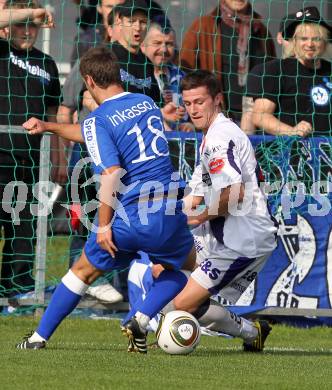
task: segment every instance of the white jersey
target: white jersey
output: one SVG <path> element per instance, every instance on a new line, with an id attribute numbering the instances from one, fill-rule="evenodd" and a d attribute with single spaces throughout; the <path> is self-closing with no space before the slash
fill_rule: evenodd
<path id="1" fill-rule="evenodd" d="M 238 126 L 222 114 L 218 114 L 204 138 L 201 147 L 201 158 L 200 163 L 195 170 L 190 185 L 193 195 L 204 196 L 205 204 L 209 206 L 211 197 L 216 193 L 220 195 L 220 191 L 233 184 L 241 183 L 245 184 L 245 199 L 238 205 L 237 209 L 232 210 L 224 217 L 219 217 L 208 222 L 215 238 L 222 244 L 222 253 L 232 259 L 237 256 L 243 256 L 252 258 L 264 255 L 272 251 L 276 246 L 276 240 L 275 235 L 277 228 L 268 210 L 266 200 L 264 195 L 259 187 L 258 178 L 258 167 L 253 148 L 247 136 Z"/>

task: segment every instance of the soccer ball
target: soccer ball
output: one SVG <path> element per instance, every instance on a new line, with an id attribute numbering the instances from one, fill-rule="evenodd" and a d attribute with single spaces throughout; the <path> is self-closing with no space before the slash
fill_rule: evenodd
<path id="1" fill-rule="evenodd" d="M 159 347 L 167 353 L 172 354 L 188 354 L 194 351 L 200 340 L 201 334 L 200 326 L 197 320 L 190 313 L 179 310 L 169 312 L 161 318 L 158 329 L 156 333 Z"/>

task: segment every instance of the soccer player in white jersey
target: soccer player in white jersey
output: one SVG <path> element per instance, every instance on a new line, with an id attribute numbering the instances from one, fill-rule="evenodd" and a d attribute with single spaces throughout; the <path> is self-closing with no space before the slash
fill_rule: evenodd
<path id="1" fill-rule="evenodd" d="M 248 138 L 238 126 L 220 112 L 221 95 L 218 82 L 214 75 L 207 71 L 196 71 L 185 76 L 181 83 L 184 104 L 195 127 L 202 130 L 204 134 L 200 152 L 201 160 L 194 172 L 190 185 L 192 192 L 185 199 L 189 224 L 198 225 L 193 231 L 195 242 L 197 267 L 191 275 L 186 286 L 173 301 L 175 308 L 193 313 L 202 325 L 210 329 L 241 337 L 244 341 L 244 349 L 248 351 L 262 351 L 264 342 L 271 329 L 266 321 L 253 322 L 237 316 L 208 298 L 217 293 L 234 304 L 261 270 L 276 245 L 277 224 L 269 212 L 265 198 L 259 186 L 260 171 L 255 156 L 253 148 Z M 202 204 L 206 205 L 202 211 Z"/>
<path id="2" fill-rule="evenodd" d="M 61 322 L 76 306 L 92 282 L 103 273 L 111 270 L 128 267 L 131 260 L 137 257 L 137 251 L 142 250 L 147 253 L 153 262 L 164 264 L 164 270 L 152 286 L 145 299 L 138 307 L 132 318 L 123 326 L 123 331 L 129 339 L 129 350 L 137 350 L 141 353 L 147 353 L 146 336 L 146 328 L 150 320 L 185 286 L 187 279 L 179 269 L 185 267 L 194 268 L 188 256 L 193 246 L 193 239 L 187 224 L 187 219 L 182 210 L 182 202 L 178 201 L 177 189 L 183 185 L 174 174 L 169 155 L 168 144 L 163 131 L 161 112 L 152 99 L 145 95 L 125 92 L 122 85 L 119 68 L 111 51 L 102 47 L 89 50 L 80 60 L 80 71 L 88 90 L 99 106 L 84 121 L 81 130 L 79 125 L 48 123 L 32 118 L 23 125 L 31 135 L 51 131 L 67 139 L 77 142 L 85 142 L 92 161 L 95 175 L 100 175 L 99 206 L 94 222 L 95 228 L 91 232 L 79 259 L 62 279 L 55 292 L 35 332 L 16 345 L 20 349 L 40 349 L 45 347 L 46 343 Z"/>

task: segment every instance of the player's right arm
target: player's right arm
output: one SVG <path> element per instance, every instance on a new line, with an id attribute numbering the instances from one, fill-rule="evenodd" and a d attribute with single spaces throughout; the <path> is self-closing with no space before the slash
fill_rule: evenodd
<path id="1" fill-rule="evenodd" d="M 79 124 L 68 124 L 51 122 L 47 122 L 40 120 L 36 118 L 31 118 L 22 125 L 28 132 L 31 135 L 41 134 L 46 132 L 50 132 L 70 141 L 81 143 L 84 143 L 84 139 L 81 132 L 81 128 Z"/>

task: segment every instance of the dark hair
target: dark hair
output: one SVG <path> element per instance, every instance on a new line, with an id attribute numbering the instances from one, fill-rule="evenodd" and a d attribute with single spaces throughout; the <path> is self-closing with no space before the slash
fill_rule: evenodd
<path id="1" fill-rule="evenodd" d="M 100 24 L 102 23 L 102 19 L 101 15 L 97 12 L 97 6 L 99 2 L 98 0 L 89 0 L 87 5 L 85 6 L 79 5 L 80 12 L 80 16 L 75 20 L 81 29 L 86 30 L 90 27 L 95 27 L 96 24 Z"/>
<path id="2" fill-rule="evenodd" d="M 208 91 L 210 96 L 214 99 L 221 91 L 221 87 L 220 82 L 212 72 L 205 70 L 198 70 L 189 73 L 183 77 L 180 84 L 180 88 L 181 92 L 192 89 L 204 86 L 206 87 Z"/>
<path id="3" fill-rule="evenodd" d="M 37 0 L 7 0 L 4 6 L 5 9 L 14 8 L 20 9 L 31 8 L 33 9 L 42 8 L 40 4 Z"/>
<path id="4" fill-rule="evenodd" d="M 172 26 L 168 17 L 164 14 L 157 14 L 159 15 L 155 15 L 150 21 L 150 25 L 149 30 L 152 26 L 159 29 L 162 33 L 167 35 L 171 33 L 172 32 L 176 33 L 175 32 Z"/>
<path id="5" fill-rule="evenodd" d="M 120 75 L 120 69 L 117 62 L 117 59 L 112 52 L 108 48 L 104 47 L 90 48 L 82 57 L 80 61 L 80 72 L 82 77 L 89 75 L 100 88 L 106 88 L 111 85 L 118 85 L 122 86 L 122 83 Z"/>

